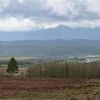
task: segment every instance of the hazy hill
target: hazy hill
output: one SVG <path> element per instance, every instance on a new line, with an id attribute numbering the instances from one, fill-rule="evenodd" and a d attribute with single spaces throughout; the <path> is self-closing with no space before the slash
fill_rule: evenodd
<path id="1" fill-rule="evenodd" d="M 100 40 L 63 40 L 57 39 L 59 40 L 31 40 L 15 41 L 0 41 L 0 56 L 38 56 L 42 57 L 43 55 L 43 57 L 48 56 L 58 56 L 75 55 L 83 55 L 96 54 L 100 54 Z"/>

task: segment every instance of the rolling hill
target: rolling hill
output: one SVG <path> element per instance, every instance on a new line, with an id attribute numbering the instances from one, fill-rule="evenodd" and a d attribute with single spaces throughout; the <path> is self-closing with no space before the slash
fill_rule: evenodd
<path id="1" fill-rule="evenodd" d="M 54 40 L 31 40 L 9 41 L 0 41 L 0 56 L 33 56 L 40 57 L 57 56 L 74 56 L 87 55 L 100 54 L 100 40 L 80 40 L 82 39 L 78 40 L 65 40 L 58 39 Z"/>

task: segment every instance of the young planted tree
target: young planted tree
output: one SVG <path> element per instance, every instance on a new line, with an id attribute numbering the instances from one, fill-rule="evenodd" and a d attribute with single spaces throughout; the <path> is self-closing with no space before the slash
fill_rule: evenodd
<path id="1" fill-rule="evenodd" d="M 13 56 L 10 60 L 10 62 L 8 64 L 7 71 L 6 69 L 7 72 L 12 74 L 13 76 L 13 73 L 17 73 L 18 71 L 18 65 L 14 57 Z"/>

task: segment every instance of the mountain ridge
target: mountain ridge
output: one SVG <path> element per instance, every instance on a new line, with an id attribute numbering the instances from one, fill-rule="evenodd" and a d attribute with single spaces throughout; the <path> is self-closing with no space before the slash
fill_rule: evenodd
<path id="1" fill-rule="evenodd" d="M 87 40 L 83 39 L 71 40 L 55 39 L 57 40 L 25 40 L 9 41 L 0 41 L 0 56 L 36 56 L 40 57 L 57 56 L 72 56 L 85 55 L 89 55 L 94 54 L 99 55 L 100 53 L 100 40 Z"/>

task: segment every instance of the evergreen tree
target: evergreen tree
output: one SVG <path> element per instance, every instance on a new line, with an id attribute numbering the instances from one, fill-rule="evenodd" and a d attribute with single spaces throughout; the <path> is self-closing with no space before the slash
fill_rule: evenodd
<path id="1" fill-rule="evenodd" d="M 6 71 L 9 73 L 13 73 L 11 74 L 18 72 L 18 66 L 16 61 L 14 57 L 13 56 L 10 60 L 9 64 L 8 62 L 8 67 Z"/>

